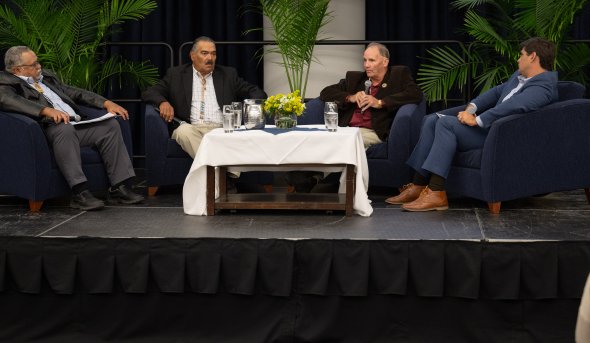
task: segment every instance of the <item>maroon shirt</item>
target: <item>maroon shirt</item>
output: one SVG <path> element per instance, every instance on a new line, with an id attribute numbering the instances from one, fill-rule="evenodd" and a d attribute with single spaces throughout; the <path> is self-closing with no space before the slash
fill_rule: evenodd
<path id="1" fill-rule="evenodd" d="M 367 108 L 363 113 L 361 110 L 356 104 L 353 114 L 352 118 L 348 126 L 355 127 L 362 127 L 372 129 L 371 108 Z M 380 83 L 376 86 L 371 85 L 369 89 L 370 95 L 375 96 L 377 92 L 381 85 Z"/>

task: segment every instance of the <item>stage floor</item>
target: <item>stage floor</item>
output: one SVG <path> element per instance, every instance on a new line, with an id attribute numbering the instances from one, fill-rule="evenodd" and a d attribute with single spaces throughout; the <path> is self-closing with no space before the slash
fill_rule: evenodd
<path id="1" fill-rule="evenodd" d="M 89 212 L 69 209 L 69 198 L 48 200 L 43 206 L 41 213 L 36 214 L 30 213 L 25 200 L 9 196 L 0 196 L 0 236 L 77 237 L 137 237 L 156 238 L 160 237 L 195 238 L 207 237 L 228 238 L 296 239 L 413 240 L 533 241 L 590 241 L 590 210 L 583 190 L 561 192 L 502 203 L 501 215 L 490 215 L 485 203 L 470 199 L 451 199 L 449 211 L 418 213 L 403 212 L 398 206 L 388 205 L 383 201 L 391 193 L 384 189 L 370 190 L 369 195 L 375 212 L 369 218 L 357 216 L 345 217 L 343 212 L 255 210 L 223 211 L 212 217 L 184 215 L 182 207 L 181 187 L 167 187 L 160 190 L 157 196 L 148 198 L 142 205 L 125 206 L 113 205 L 99 211 Z M 138 191 L 146 194 L 140 183 L 137 187 Z"/>

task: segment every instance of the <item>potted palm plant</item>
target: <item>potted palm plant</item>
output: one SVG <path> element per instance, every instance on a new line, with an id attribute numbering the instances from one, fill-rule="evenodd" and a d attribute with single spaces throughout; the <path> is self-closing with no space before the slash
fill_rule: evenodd
<path id="1" fill-rule="evenodd" d="M 427 51 L 427 56 L 419 69 L 417 81 L 430 101 L 446 100 L 450 90 L 459 89 L 462 93 L 472 79 L 475 90 L 483 92 L 506 80 L 517 67 L 516 61 L 520 53 L 519 42 L 533 36 L 545 37 L 557 45 L 556 66 L 561 80 L 572 80 L 588 85 L 590 80 L 589 73 L 579 72 L 590 65 L 590 47 L 584 43 L 569 42 L 566 36 L 577 12 L 582 9 L 589 0 L 559 0 L 539 1 L 517 0 L 495 1 L 467 0 L 456 0 L 452 2 L 452 8 L 465 10 L 464 21 L 464 29 L 473 40 L 469 46 L 458 51 L 448 47 L 437 47 Z"/>
<path id="2" fill-rule="evenodd" d="M 0 6 L 0 48 L 4 49 L 16 45 L 26 45 L 35 51 L 44 68 L 53 70 L 63 82 L 99 93 L 104 91 L 111 77 L 120 77 L 124 74 L 141 87 L 155 83 L 158 78 L 158 69 L 146 62 L 129 61 L 119 56 L 106 56 L 103 49 L 106 40 L 113 31 L 113 27 L 128 20 L 138 20 L 143 18 L 157 7 L 156 2 L 151 0 L 12 0 Z"/>
<path id="3" fill-rule="evenodd" d="M 291 92 L 300 91 L 300 95 L 304 99 L 311 64 L 314 58 L 313 51 L 321 29 L 330 21 L 332 15 L 328 11 L 329 0 L 260 0 L 259 6 L 253 9 L 267 17 L 271 24 L 273 38 L 276 43 L 274 46 L 260 50 L 259 57 L 261 58 L 266 54 L 276 53 L 281 56 L 280 64 L 284 67 Z M 263 29 L 256 28 L 245 31 L 245 33 Z"/>

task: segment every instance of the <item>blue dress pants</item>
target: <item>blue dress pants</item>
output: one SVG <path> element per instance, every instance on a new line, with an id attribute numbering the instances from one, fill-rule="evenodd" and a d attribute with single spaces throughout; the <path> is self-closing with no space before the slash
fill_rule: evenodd
<path id="1" fill-rule="evenodd" d="M 457 118 L 456 115 L 447 115 L 440 117 L 436 114 L 430 114 L 424 118 L 422 126 L 419 140 L 407 162 L 407 164 L 424 177 L 429 177 L 430 173 L 438 175 L 446 179 L 448 175 L 456 151 L 466 151 L 483 147 L 488 131 L 478 126 L 470 126 L 460 123 Z"/>

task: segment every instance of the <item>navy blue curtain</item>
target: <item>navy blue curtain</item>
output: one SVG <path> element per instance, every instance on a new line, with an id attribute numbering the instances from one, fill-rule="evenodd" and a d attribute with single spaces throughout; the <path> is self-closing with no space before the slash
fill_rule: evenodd
<path id="1" fill-rule="evenodd" d="M 395 1 L 381 0 L 366 0 L 366 40 L 381 41 L 396 40 L 400 41 L 417 40 L 453 40 L 464 41 L 467 37 L 459 31 L 462 24 L 462 12 L 450 11 L 449 0 L 399 0 Z M 414 73 L 418 70 L 420 61 L 417 57 L 425 56 L 426 49 L 442 44 L 438 43 L 419 44 L 409 43 L 407 44 L 387 44 L 391 54 L 391 64 L 401 64 L 409 66 Z"/>

